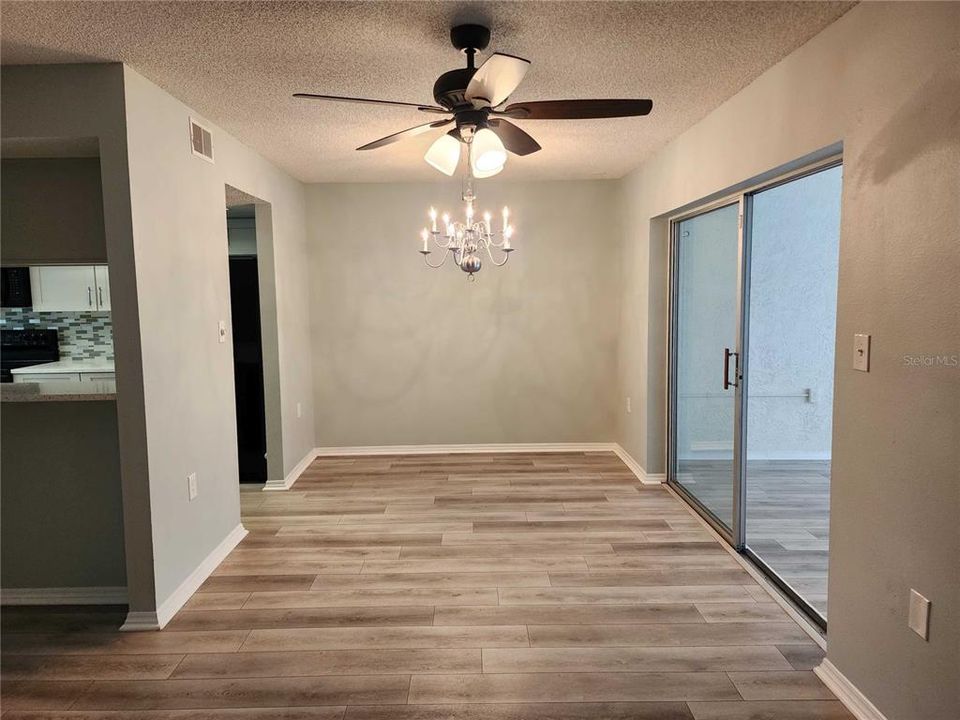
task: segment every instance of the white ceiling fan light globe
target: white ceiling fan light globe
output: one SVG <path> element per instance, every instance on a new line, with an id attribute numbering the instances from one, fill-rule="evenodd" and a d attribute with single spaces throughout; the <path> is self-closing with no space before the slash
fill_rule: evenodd
<path id="1" fill-rule="evenodd" d="M 489 177 L 498 173 L 503 169 L 507 158 L 507 153 L 499 137 L 490 128 L 483 128 L 476 132 L 471 143 L 470 154 L 471 166 L 475 177 L 480 178 Z"/>
<path id="2" fill-rule="evenodd" d="M 424 155 L 425 161 L 434 168 L 448 176 L 453 176 L 459 164 L 461 149 L 461 143 L 455 138 L 445 133 L 433 143 Z"/>

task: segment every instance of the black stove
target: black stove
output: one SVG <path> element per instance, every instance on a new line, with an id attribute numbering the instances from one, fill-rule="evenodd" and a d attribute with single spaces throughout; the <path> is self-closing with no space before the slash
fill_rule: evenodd
<path id="1" fill-rule="evenodd" d="M 23 329 L 19 330 L 0 330 L 0 382 L 8 383 L 13 381 L 11 370 L 18 368 L 47 363 L 59 360 L 59 346 L 58 331 L 54 329 Z"/>

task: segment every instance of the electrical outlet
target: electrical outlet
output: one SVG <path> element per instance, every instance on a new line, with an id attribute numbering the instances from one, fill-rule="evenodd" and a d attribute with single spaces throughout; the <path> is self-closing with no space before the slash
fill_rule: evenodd
<path id="1" fill-rule="evenodd" d="M 299 401 L 296 405 L 296 410 L 297 418 L 302 418 L 302 405 Z"/>
<path id="2" fill-rule="evenodd" d="M 908 627 L 925 640 L 929 640 L 929 617 L 931 604 L 929 600 L 913 589 L 911 589 L 909 601 L 908 622 Z"/>
<path id="3" fill-rule="evenodd" d="M 630 414 L 632 413 L 632 406 L 631 397 L 627 395 L 626 400 L 626 411 L 629 415 Z"/>
<path id="4" fill-rule="evenodd" d="M 198 494 L 198 485 L 196 473 L 191 473 L 187 476 L 188 488 L 188 497 L 190 501 L 195 500 Z"/>
<path id="5" fill-rule="evenodd" d="M 869 372 L 870 346 L 870 334 L 855 334 L 854 341 L 853 369 L 858 371 Z"/>
<path id="6" fill-rule="evenodd" d="M 226 342 L 227 333 L 226 324 L 224 320 L 220 320 L 218 324 L 218 342 L 222 344 Z"/>

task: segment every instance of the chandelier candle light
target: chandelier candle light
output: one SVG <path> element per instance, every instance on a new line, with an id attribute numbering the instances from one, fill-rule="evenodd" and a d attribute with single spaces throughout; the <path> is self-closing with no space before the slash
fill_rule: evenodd
<path id="1" fill-rule="evenodd" d="M 430 229 L 423 228 L 421 232 L 422 248 L 419 252 L 424 256 L 425 263 L 432 268 L 440 268 L 451 253 L 456 264 L 463 272 L 467 273 L 470 280 L 474 280 L 474 274 L 480 271 L 482 264 L 481 255 L 485 251 L 492 264 L 499 267 L 505 265 L 514 249 L 511 244 L 514 230 L 510 222 L 509 208 L 504 207 L 502 211 L 502 222 L 499 232 L 493 232 L 490 213 L 486 211 L 481 219 L 476 219 L 474 209 L 474 197 L 470 193 L 464 197 L 466 205 L 465 212 L 466 222 L 451 221 L 450 216 L 444 212 L 439 222 L 436 209 L 431 207 L 429 211 Z M 437 248 L 443 250 L 443 255 L 439 263 L 433 264 L 429 260 L 431 236 Z M 497 249 L 503 256 L 499 262 L 494 258 L 493 249 Z"/>

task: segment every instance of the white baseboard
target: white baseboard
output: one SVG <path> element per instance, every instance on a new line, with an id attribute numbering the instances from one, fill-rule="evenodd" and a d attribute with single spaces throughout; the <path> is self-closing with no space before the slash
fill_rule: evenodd
<path id="1" fill-rule="evenodd" d="M 239 523 L 162 604 L 155 612 L 132 611 L 128 613 L 126 620 L 120 631 L 158 630 L 163 628 L 183 606 L 216 568 L 249 532 Z"/>
<path id="2" fill-rule="evenodd" d="M 315 448 L 316 457 L 339 456 L 413 455 L 482 453 L 557 452 L 582 452 L 615 451 L 615 443 L 517 443 L 495 444 L 449 444 L 333 447 Z"/>
<path id="3" fill-rule="evenodd" d="M 317 456 L 317 449 L 310 449 L 296 466 L 281 480 L 268 480 L 263 487 L 263 491 L 281 491 L 289 489 Z"/>
<path id="4" fill-rule="evenodd" d="M 887 720 L 884 716 L 869 699 L 838 670 L 828 659 L 824 659 L 818 667 L 814 668 L 814 672 L 821 680 L 837 697 L 846 708 L 859 720 Z"/>
<path id="5" fill-rule="evenodd" d="M 121 626 L 120 631 L 128 632 L 147 631 L 153 631 L 161 629 L 157 612 L 153 611 L 128 611 L 124 624 Z"/>
<path id="6" fill-rule="evenodd" d="M 664 474 L 648 474 L 640 465 L 623 447 L 618 444 L 614 444 L 613 450 L 619 457 L 642 483 L 651 485 L 660 484 L 666 480 Z"/>
<path id="7" fill-rule="evenodd" d="M 127 604 L 127 587 L 116 587 L 80 587 L 58 588 L 3 588 L 0 592 L 0 604 L 7 605 L 100 605 Z"/>

